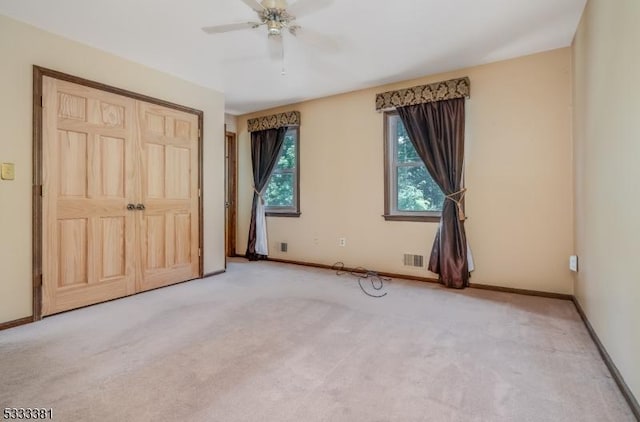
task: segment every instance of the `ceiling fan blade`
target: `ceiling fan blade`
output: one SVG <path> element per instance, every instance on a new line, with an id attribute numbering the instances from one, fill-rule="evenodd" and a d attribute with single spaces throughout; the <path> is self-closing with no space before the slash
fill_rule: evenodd
<path id="1" fill-rule="evenodd" d="M 282 35 L 272 35 L 268 37 L 268 47 L 269 55 L 271 60 L 278 60 L 282 59 L 283 55 L 283 50 L 284 46 L 283 44 Z"/>
<path id="2" fill-rule="evenodd" d="M 240 23 L 219 25 L 213 26 L 203 27 L 202 29 L 205 33 L 210 34 L 222 33 L 244 29 L 255 28 L 261 25 L 260 23 L 252 22 L 248 22 L 244 23 Z"/>
<path id="3" fill-rule="evenodd" d="M 261 0 L 261 5 L 266 9 L 287 9 L 287 0 Z"/>
<path id="4" fill-rule="evenodd" d="M 326 53 L 337 53 L 340 49 L 340 43 L 336 40 L 324 34 L 309 29 L 305 27 L 306 28 L 295 28 L 291 33 L 302 42 L 319 50 Z"/>
<path id="5" fill-rule="evenodd" d="M 296 17 L 301 17 L 305 15 L 310 14 L 319 10 L 327 7 L 333 3 L 333 0 L 297 0 L 296 2 L 290 5 L 287 11 L 291 14 Z"/>
<path id="6" fill-rule="evenodd" d="M 265 8 L 261 3 L 256 0 L 240 0 L 255 11 L 257 12 L 261 12 L 265 10 Z"/>

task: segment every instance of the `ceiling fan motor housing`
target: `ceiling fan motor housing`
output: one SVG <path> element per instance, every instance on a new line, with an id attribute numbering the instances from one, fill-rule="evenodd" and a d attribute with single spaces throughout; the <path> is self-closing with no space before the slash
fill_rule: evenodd
<path id="1" fill-rule="evenodd" d="M 262 19 L 267 25 L 269 35 L 275 36 L 280 35 L 283 27 L 289 26 L 289 22 L 296 18 L 288 14 L 286 10 L 277 8 L 268 8 L 261 13 Z M 268 2 L 271 3 L 278 3 L 276 2 Z"/>

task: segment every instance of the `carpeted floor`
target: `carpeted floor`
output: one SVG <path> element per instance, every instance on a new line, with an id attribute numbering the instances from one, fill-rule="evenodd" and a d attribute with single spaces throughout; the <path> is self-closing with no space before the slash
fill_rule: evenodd
<path id="1" fill-rule="evenodd" d="M 394 280 L 386 285 L 387 296 L 378 300 L 363 295 L 354 279 L 330 271 L 266 262 L 254 263 L 238 260 L 229 263 L 228 273 L 46 318 L 40 322 L 0 332 L 0 407 L 27 407 L 52 408 L 55 421 L 453 421 L 634 421 L 634 417 L 609 374 L 571 302 L 471 289 L 456 291 L 425 283 Z"/>

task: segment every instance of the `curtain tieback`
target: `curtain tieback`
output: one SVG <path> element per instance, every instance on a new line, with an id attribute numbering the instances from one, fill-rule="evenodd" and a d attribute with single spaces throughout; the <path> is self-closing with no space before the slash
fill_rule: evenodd
<path id="1" fill-rule="evenodd" d="M 262 194 L 253 186 L 253 189 L 254 191 L 258 196 L 260 200 L 262 205 L 264 205 L 264 199 Z"/>
<path id="2" fill-rule="evenodd" d="M 462 221 L 466 220 L 466 217 L 463 210 L 462 205 L 462 201 L 467 190 L 468 189 L 464 188 L 456 192 L 446 195 L 445 198 L 450 200 L 456 204 L 458 216 L 460 221 Z M 458 195 L 460 195 L 459 199 L 455 199 L 453 198 Z"/>

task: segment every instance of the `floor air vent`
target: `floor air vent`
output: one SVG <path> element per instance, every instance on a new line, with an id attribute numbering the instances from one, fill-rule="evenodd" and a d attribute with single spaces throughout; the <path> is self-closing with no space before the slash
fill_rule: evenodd
<path id="1" fill-rule="evenodd" d="M 424 258 L 422 255 L 404 254 L 404 265 L 406 266 L 419 267 L 423 267 L 423 264 Z"/>

